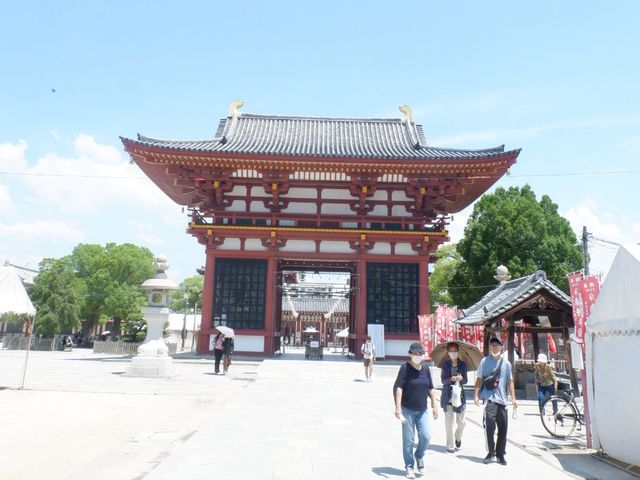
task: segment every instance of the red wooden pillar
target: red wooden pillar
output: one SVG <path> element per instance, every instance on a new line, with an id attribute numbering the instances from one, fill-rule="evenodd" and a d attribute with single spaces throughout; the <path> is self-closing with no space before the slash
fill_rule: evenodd
<path id="1" fill-rule="evenodd" d="M 422 259 L 419 264 L 419 315 L 430 314 L 429 289 L 429 275 L 428 268 L 429 260 L 428 255 L 426 258 Z"/>
<path id="2" fill-rule="evenodd" d="M 357 269 L 358 275 L 357 280 L 358 284 L 357 295 L 357 303 L 355 333 L 355 341 L 351 346 L 352 350 L 357 357 L 362 356 L 358 347 L 362 344 L 367 333 L 367 313 L 366 304 L 367 294 L 366 269 L 366 260 L 360 255 L 357 262 Z"/>
<path id="3" fill-rule="evenodd" d="M 275 351 L 274 346 L 275 324 L 275 314 L 276 298 L 274 296 L 281 293 L 275 289 L 276 272 L 274 255 L 270 255 L 267 259 L 267 274 L 265 302 L 265 325 L 264 329 L 265 333 L 264 354 L 267 355 L 272 355 Z"/>
<path id="4" fill-rule="evenodd" d="M 209 348 L 209 339 L 212 332 L 211 323 L 213 310 L 214 298 L 215 259 L 215 249 L 206 248 L 206 257 L 202 304 L 200 330 L 198 335 L 197 350 L 197 354 L 205 354 L 210 353 Z"/>

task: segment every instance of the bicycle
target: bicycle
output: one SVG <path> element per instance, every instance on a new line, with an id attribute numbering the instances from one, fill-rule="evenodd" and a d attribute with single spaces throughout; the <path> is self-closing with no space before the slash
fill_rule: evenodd
<path id="1" fill-rule="evenodd" d="M 572 434 L 579 424 L 580 430 L 585 423 L 585 419 L 583 411 L 578 405 L 572 390 L 568 391 L 564 391 L 560 394 L 550 396 L 543 404 L 540 414 L 542 423 L 547 432 L 553 436 L 559 438 L 564 438 Z"/>

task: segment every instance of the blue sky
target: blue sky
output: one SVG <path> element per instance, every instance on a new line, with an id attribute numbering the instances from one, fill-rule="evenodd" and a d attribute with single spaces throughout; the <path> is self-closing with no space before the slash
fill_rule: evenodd
<path id="1" fill-rule="evenodd" d="M 5 4 L 0 22 L 0 257 L 33 268 L 41 258 L 67 255 L 77 243 L 133 242 L 169 256 L 170 276 L 178 282 L 204 263 L 204 248 L 184 233 L 187 219 L 134 165 L 130 165 L 118 137 L 141 133 L 155 138 L 210 139 L 233 99 L 245 100 L 244 112 L 263 114 L 400 118 L 399 105 L 410 104 L 431 145 L 459 148 L 484 148 L 502 144 L 523 150 L 511 176 L 500 180 L 499 186 L 531 184 L 537 195 L 548 194 L 578 232 L 584 224 L 599 238 L 620 242 L 640 242 L 640 213 L 636 207 L 640 174 L 640 59 L 639 2 L 540 1 L 534 2 L 457 1 L 345 2 L 80 1 L 42 2 L 28 1 Z M 616 251 L 593 241 L 593 270 L 606 270 Z M 455 216 L 450 232 L 455 241 L 462 234 L 468 211 Z"/>

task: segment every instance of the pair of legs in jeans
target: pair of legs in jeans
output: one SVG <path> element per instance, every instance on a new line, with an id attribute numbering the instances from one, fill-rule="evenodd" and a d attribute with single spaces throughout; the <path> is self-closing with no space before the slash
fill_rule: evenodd
<path id="1" fill-rule="evenodd" d="M 422 411 L 418 411 L 402 407 L 402 413 L 406 420 L 402 425 L 403 455 L 405 468 L 414 468 L 414 458 L 418 463 L 418 468 L 422 468 L 423 462 L 423 458 L 430 441 L 429 414 L 428 409 Z M 414 456 L 415 437 L 416 430 L 418 437 L 418 442 Z"/>
<path id="2" fill-rule="evenodd" d="M 547 394 L 551 396 L 556 394 L 556 392 L 553 384 L 548 386 L 544 386 L 538 385 L 538 395 L 539 409 L 541 410 Z M 556 400 L 552 402 L 553 408 L 553 412 L 556 413 L 558 409 Z"/>

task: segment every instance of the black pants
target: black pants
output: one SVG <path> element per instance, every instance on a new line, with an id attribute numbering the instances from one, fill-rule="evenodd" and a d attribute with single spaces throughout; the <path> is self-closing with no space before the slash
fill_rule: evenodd
<path id="1" fill-rule="evenodd" d="M 505 453 L 507 436 L 508 422 L 508 414 L 506 406 L 495 402 L 489 401 L 485 407 L 484 423 L 487 439 L 489 454 L 499 457 L 504 457 Z M 494 439 L 496 425 L 498 430 L 497 437 L 497 443 Z"/>
<path id="2" fill-rule="evenodd" d="M 220 362 L 222 358 L 223 354 L 223 350 L 221 349 L 216 349 L 214 350 L 215 354 L 215 370 L 214 370 L 216 374 L 219 373 L 220 366 Z"/>

